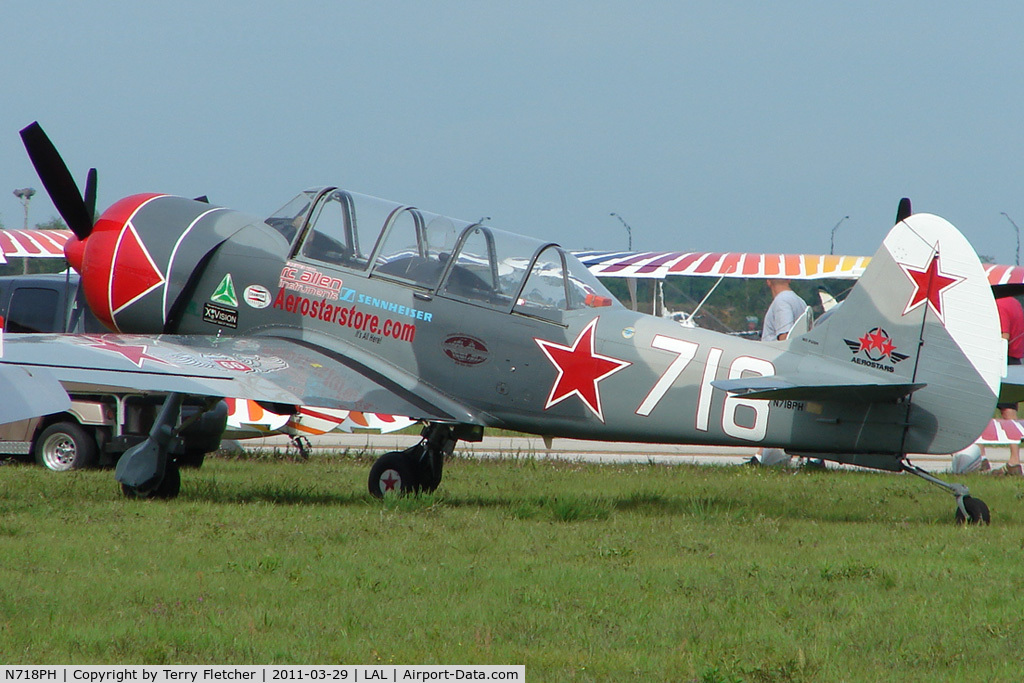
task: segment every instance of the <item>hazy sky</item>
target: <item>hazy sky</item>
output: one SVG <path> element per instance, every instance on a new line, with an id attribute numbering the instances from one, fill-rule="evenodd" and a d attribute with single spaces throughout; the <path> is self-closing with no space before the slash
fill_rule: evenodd
<path id="1" fill-rule="evenodd" d="M 872 254 L 892 222 L 899 197 L 910 195 L 917 210 L 941 214 L 963 229 L 979 251 L 1005 264 L 1014 262 L 1015 232 L 1003 211 L 1024 227 L 1024 5 L 1018 2 L 551 2 L 147 2 L 13 0 L 0 5 L 0 59 L 5 75 L 0 113 L 0 221 L 20 228 L 23 216 L 14 188 L 37 187 L 29 222 L 43 222 L 55 214 L 21 146 L 18 129 L 39 119 L 81 184 L 90 165 L 99 169 L 99 205 L 104 208 L 124 195 L 147 191 L 209 196 L 212 202 L 266 216 L 307 186 L 334 184 L 465 219 L 491 216 L 493 225 L 578 247 L 624 249 L 627 233 L 611 212 L 630 222 L 636 249 L 828 252 L 831 228 L 848 214 L 835 236 L 837 253 Z"/>

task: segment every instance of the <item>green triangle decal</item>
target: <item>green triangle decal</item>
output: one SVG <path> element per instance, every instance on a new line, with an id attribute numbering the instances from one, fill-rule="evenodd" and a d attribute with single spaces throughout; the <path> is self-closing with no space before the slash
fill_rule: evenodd
<path id="1" fill-rule="evenodd" d="M 211 296 L 211 301 L 235 307 L 238 307 L 238 301 L 234 287 L 231 274 L 227 273 Z"/>

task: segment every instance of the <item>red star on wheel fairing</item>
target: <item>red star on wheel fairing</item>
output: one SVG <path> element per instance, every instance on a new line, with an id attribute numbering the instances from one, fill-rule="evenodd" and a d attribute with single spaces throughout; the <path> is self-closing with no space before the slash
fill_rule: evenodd
<path id="1" fill-rule="evenodd" d="M 574 395 L 578 397 L 600 420 L 604 422 L 598 383 L 632 363 L 596 353 L 594 335 L 598 318 L 594 318 L 580 333 L 570 347 L 540 339 L 533 339 L 558 372 L 545 406 L 545 410 Z"/>
<path id="2" fill-rule="evenodd" d="M 939 254 L 935 251 L 923 269 L 903 264 L 899 264 L 902 269 L 914 285 L 914 291 L 903 312 L 903 316 L 925 303 L 937 315 L 940 321 L 944 322 L 943 307 L 943 296 L 944 292 L 966 279 L 960 276 L 944 273 L 941 269 L 939 261 Z"/>

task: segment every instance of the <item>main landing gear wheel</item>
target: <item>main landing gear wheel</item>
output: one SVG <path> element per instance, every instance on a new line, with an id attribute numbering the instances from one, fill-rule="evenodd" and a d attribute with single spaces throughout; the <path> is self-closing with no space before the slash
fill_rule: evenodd
<path id="1" fill-rule="evenodd" d="M 435 491 L 441 482 L 444 458 L 452 453 L 457 439 L 451 426 L 431 424 L 424 428 L 422 441 L 404 451 L 387 453 L 379 458 L 371 468 L 368 483 L 368 490 L 373 497 L 382 498 L 386 493 L 403 494 Z"/>
<path id="2" fill-rule="evenodd" d="M 369 493 L 378 498 L 382 498 L 388 494 L 400 495 L 412 492 L 415 488 L 413 477 L 404 452 L 388 452 L 376 460 L 369 473 L 368 485 Z"/>
<path id="3" fill-rule="evenodd" d="M 958 503 L 955 515 L 956 523 L 961 524 L 968 523 L 972 525 L 982 524 L 986 525 L 990 524 L 990 512 L 988 507 L 982 500 L 969 496 L 964 496 Z"/>
<path id="4" fill-rule="evenodd" d="M 155 489 L 145 492 L 125 484 L 121 484 L 121 489 L 124 496 L 129 498 L 167 500 L 175 498 L 179 495 L 181 486 L 181 477 L 178 465 L 172 462 L 167 464 L 163 478 L 160 483 Z"/>

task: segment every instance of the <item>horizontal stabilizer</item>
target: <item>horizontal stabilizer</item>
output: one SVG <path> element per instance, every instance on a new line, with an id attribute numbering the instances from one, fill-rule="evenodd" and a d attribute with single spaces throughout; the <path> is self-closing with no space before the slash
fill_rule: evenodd
<path id="1" fill-rule="evenodd" d="M 802 376 L 788 377 L 773 375 L 771 376 L 742 378 L 730 380 L 716 380 L 711 383 L 714 387 L 746 398 L 770 400 L 797 400 L 855 402 L 894 402 L 924 387 L 923 383 L 822 383 L 811 378 Z"/>

